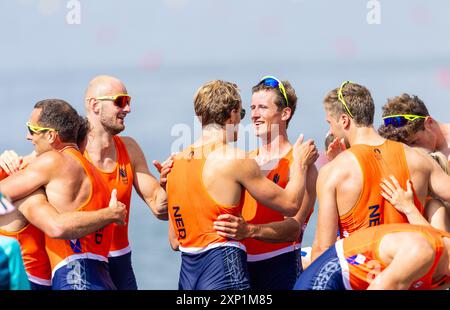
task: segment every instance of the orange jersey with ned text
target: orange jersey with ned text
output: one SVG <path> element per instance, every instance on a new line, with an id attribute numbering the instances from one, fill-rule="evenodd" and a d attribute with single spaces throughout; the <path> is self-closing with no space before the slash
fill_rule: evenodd
<path id="1" fill-rule="evenodd" d="M 180 251 L 188 253 L 200 253 L 215 247 L 224 246 L 233 246 L 245 248 L 240 242 L 232 241 L 218 235 L 213 227 L 213 222 L 216 221 L 218 216 L 222 214 L 231 214 L 237 216 L 241 215 L 244 191 L 242 193 L 240 202 L 234 206 L 223 205 L 215 201 L 208 193 L 203 182 L 202 174 L 206 160 L 210 152 L 216 149 L 217 145 L 206 145 L 198 147 L 191 146 L 176 156 L 172 169 L 168 177 L 167 186 L 169 217 L 180 245 Z"/>
<path id="2" fill-rule="evenodd" d="M 407 217 L 398 211 L 387 201 L 381 195 L 381 189 L 380 184 L 383 177 L 390 180 L 389 175 L 395 176 L 401 186 L 406 190 L 406 183 L 410 176 L 405 156 L 403 144 L 385 139 L 384 143 L 378 146 L 372 146 L 361 144 L 354 145 L 348 149 L 357 158 L 363 177 L 362 191 L 357 202 L 350 211 L 339 217 L 339 231 L 341 237 L 346 237 L 355 231 L 364 228 L 382 224 L 397 223 L 408 223 Z M 419 211 L 423 214 L 424 209 L 414 191 L 414 202 Z"/>
<path id="3" fill-rule="evenodd" d="M 112 223 L 113 234 L 109 256 L 114 256 L 112 257 L 123 255 L 131 251 L 129 244 L 128 233 L 128 229 L 130 209 L 130 205 L 134 178 L 133 170 L 128 152 L 124 143 L 119 136 L 113 136 L 116 152 L 116 167 L 110 172 L 103 171 L 97 168 L 100 174 L 108 185 L 110 193 L 115 188 L 117 191 L 117 199 L 126 205 L 127 214 L 125 221 L 125 225 L 119 225 L 115 223 Z M 86 150 L 84 156 L 90 160 Z"/>
<path id="4" fill-rule="evenodd" d="M 410 288 L 413 290 L 421 289 L 419 290 L 433 289 L 449 281 L 450 277 L 444 277 L 434 282 L 433 284 L 432 277 L 444 249 L 442 237 L 446 237 L 450 238 L 450 234 L 442 231 L 437 230 L 430 226 L 403 224 L 388 224 L 361 230 L 355 233 L 349 238 L 345 238 L 341 240 L 336 244 L 336 248 L 342 269 L 344 283 L 347 289 L 362 290 L 367 289 L 373 279 L 389 265 L 379 257 L 379 247 L 383 237 L 389 234 L 399 232 L 416 232 L 422 234 L 429 242 L 435 252 L 434 261 L 432 266 L 424 276 L 414 281 Z"/>
<path id="5" fill-rule="evenodd" d="M 46 247 L 52 269 L 52 276 L 58 268 L 78 259 L 90 259 L 107 262 L 108 253 L 110 248 L 112 235 L 112 226 L 108 225 L 100 229 L 81 238 L 70 240 L 54 239 L 46 236 Z M 69 147 L 62 152 L 69 154 L 79 162 L 82 166 L 91 183 L 91 191 L 88 199 L 75 211 L 93 211 L 107 207 L 110 199 L 110 194 L 109 189 L 96 169 L 78 150 Z"/>

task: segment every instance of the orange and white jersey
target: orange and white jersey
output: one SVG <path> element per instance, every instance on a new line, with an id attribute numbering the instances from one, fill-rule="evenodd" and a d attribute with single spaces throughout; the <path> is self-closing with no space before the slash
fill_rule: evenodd
<path id="1" fill-rule="evenodd" d="M 46 247 L 52 269 L 52 277 L 58 269 L 70 263 L 79 259 L 88 259 L 107 262 L 108 253 L 110 248 L 112 235 L 112 225 L 108 225 L 79 239 L 70 240 L 54 239 L 46 236 Z M 88 199 L 75 211 L 92 211 L 107 207 L 110 199 L 110 193 L 108 188 L 102 178 L 93 165 L 89 163 L 87 159 L 77 150 L 72 148 L 69 148 L 62 151 L 73 156 L 82 165 L 86 174 L 91 182 L 91 190 Z"/>
<path id="2" fill-rule="evenodd" d="M 338 241 L 335 246 L 342 270 L 343 279 L 346 289 L 362 290 L 367 289 L 373 279 L 389 265 L 379 257 L 379 247 L 383 237 L 389 234 L 399 232 L 417 232 L 423 235 L 429 241 L 435 252 L 434 261 L 432 266 L 426 274 L 411 285 L 410 289 L 414 290 L 418 289 L 422 290 L 435 288 L 444 282 L 448 282 L 449 278 L 444 277 L 433 284 L 432 277 L 443 251 L 443 242 L 442 237 L 446 237 L 450 238 L 450 234 L 442 231 L 437 230 L 430 226 L 403 224 L 386 224 L 361 230 L 351 236 L 351 238 L 345 238 Z"/>
<path id="3" fill-rule="evenodd" d="M 397 223 L 408 223 L 407 217 L 398 211 L 387 201 L 381 195 L 381 189 L 380 185 L 382 178 L 389 179 L 390 175 L 394 175 L 401 185 L 406 187 L 406 183 L 410 176 L 405 156 L 403 144 L 385 139 L 384 143 L 378 146 L 372 146 L 360 144 L 354 145 L 348 149 L 357 158 L 363 177 L 363 183 L 361 192 L 357 202 L 350 211 L 345 214 L 340 216 L 339 223 L 339 231 L 341 237 L 347 237 L 357 230 L 382 224 Z M 423 213 L 424 208 L 414 191 L 414 202 L 419 211 Z"/>
<path id="4" fill-rule="evenodd" d="M 113 189 L 117 189 L 117 199 L 126 205 L 127 213 L 124 225 L 119 225 L 115 223 L 112 224 L 113 230 L 113 234 L 109 256 L 114 257 L 123 255 L 129 253 L 131 250 L 128 237 L 128 229 L 130 209 L 130 205 L 134 178 L 133 170 L 128 152 L 124 143 L 119 136 L 113 136 L 116 152 L 117 160 L 116 167 L 110 172 L 103 171 L 97 168 L 97 170 L 108 185 L 110 193 Z M 84 155 L 89 161 L 90 158 L 86 150 Z"/>
<path id="5" fill-rule="evenodd" d="M 29 281 L 30 281 L 36 284 L 47 286 L 51 286 L 51 270 L 49 258 L 45 250 L 45 236 L 43 232 L 31 224 L 28 224 L 20 230 L 15 232 L 11 232 L 0 229 L 0 235 L 8 236 L 17 239 L 21 248 L 22 256 L 25 268 Z M 0 180 L 1 180 L 9 176 L 9 175 L 0 168 Z M 27 165 L 21 164 L 20 170 L 25 169 Z"/>
<path id="6" fill-rule="evenodd" d="M 25 268 L 29 281 L 40 285 L 51 286 L 51 268 L 49 259 L 45 249 L 45 236 L 43 232 L 31 224 L 29 224 L 17 232 L 9 232 L 4 230 L 0 230 L 0 235 L 8 236 L 17 239 L 20 245 Z"/>
<path id="7" fill-rule="evenodd" d="M 301 247 L 301 234 L 295 242 L 286 242 L 272 243 L 250 238 L 244 239 L 243 242 L 247 250 L 247 259 L 249 262 L 265 260 L 286 253 L 293 251 Z M 246 191 L 245 194 L 243 209 L 242 214 L 245 221 L 252 224 L 265 224 L 267 223 L 283 221 L 285 218 L 283 214 L 268 207 L 258 202 Z M 288 153 L 278 160 L 276 167 L 269 171 L 266 177 L 282 188 L 285 188 L 288 184 L 290 172 L 290 166 L 293 161 L 292 148 Z M 254 159 L 258 154 L 260 150 L 255 150 L 248 155 Z M 302 232 L 306 227 L 307 220 L 302 228 Z"/>
<path id="8" fill-rule="evenodd" d="M 233 246 L 246 250 L 241 242 L 227 239 L 218 235 L 213 227 L 213 222 L 217 220 L 218 216 L 222 214 L 231 214 L 237 216 L 241 214 L 244 193 L 243 189 L 240 202 L 234 206 L 223 205 L 215 201 L 206 190 L 202 176 L 203 170 L 207 157 L 218 145 L 211 144 L 198 147 L 190 146 L 175 157 L 173 166 L 168 178 L 167 184 L 168 204 L 170 224 L 173 225 L 174 230 L 180 245 L 179 250 L 186 253 L 201 253 L 213 248 L 224 246 Z"/>

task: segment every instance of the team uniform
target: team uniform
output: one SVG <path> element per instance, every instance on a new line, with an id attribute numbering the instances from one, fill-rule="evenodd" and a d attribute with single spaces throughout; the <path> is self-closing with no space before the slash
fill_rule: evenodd
<path id="1" fill-rule="evenodd" d="M 373 279 L 389 265 L 379 257 L 379 246 L 384 236 L 394 233 L 403 232 L 414 232 L 419 233 L 427 239 L 435 252 L 434 261 L 432 266 L 424 276 L 413 282 L 409 289 L 414 290 L 425 290 L 437 288 L 450 281 L 450 277 L 443 277 L 433 282 L 432 278 L 444 248 L 442 237 L 450 238 L 450 234 L 446 232 L 437 230 L 429 226 L 425 226 L 405 224 L 387 224 L 360 230 L 349 237 L 338 241 L 311 264 L 299 278 L 294 288 L 298 290 L 363 290 L 367 289 Z"/>
<path id="2" fill-rule="evenodd" d="M 241 214 L 244 192 L 242 191 L 241 201 L 237 205 L 231 206 L 223 205 L 215 201 L 209 194 L 204 186 L 202 174 L 204 165 L 208 154 L 204 154 L 206 149 L 214 150 L 218 145 L 207 145 L 198 147 L 191 146 L 175 157 L 173 167 L 168 177 L 167 188 L 170 225 L 172 225 L 180 245 L 179 249 L 182 253 L 182 261 L 179 282 L 179 289 L 184 290 L 241 290 L 250 288 L 246 263 L 246 256 L 245 247 L 241 242 L 232 240 L 219 236 L 213 228 L 213 223 L 220 214 L 229 214 L 237 216 Z"/>
<path id="3" fill-rule="evenodd" d="M 119 136 L 113 136 L 116 151 L 117 163 L 113 171 L 108 172 L 97 169 L 105 181 L 108 185 L 110 191 L 117 188 L 117 199 L 126 205 L 127 212 L 125 225 L 112 224 L 113 230 L 113 235 L 110 250 L 108 256 L 110 272 L 113 281 L 118 290 L 137 290 L 137 284 L 131 261 L 131 249 L 128 238 L 128 228 L 131 196 L 133 187 L 133 170 L 131 164 L 130 158 L 125 145 Z M 85 152 L 85 157 L 89 159 L 89 154 Z"/>
<path id="4" fill-rule="evenodd" d="M 348 149 L 358 160 L 363 176 L 363 184 L 360 196 L 354 207 L 344 215 L 340 215 L 339 222 L 339 229 L 340 237 L 347 237 L 355 231 L 364 228 L 382 224 L 395 223 L 408 223 L 407 217 L 400 212 L 381 196 L 380 181 L 384 178 L 388 179 L 391 174 L 404 186 L 410 177 L 408 168 L 405 156 L 403 144 L 385 139 L 384 143 L 378 146 L 372 146 L 361 144 L 354 145 Z M 424 208 L 414 191 L 414 203 L 422 215 L 424 211 Z"/>
<path id="5" fill-rule="evenodd" d="M 0 236 L 0 290 L 26 290 L 30 289 L 30 284 L 27 278 L 27 274 L 26 274 L 22 259 L 20 246 L 17 240 L 8 237 Z"/>
<path id="6" fill-rule="evenodd" d="M 13 232 L 0 229 L 0 235 L 10 237 L 16 239 L 20 245 L 21 253 L 27 276 L 32 290 L 51 290 L 51 268 L 49 259 L 45 249 L 45 236 L 43 232 L 31 224 L 28 224 L 18 231 Z M 1 174 L 0 179 L 6 178 L 8 174 Z M 23 170 L 25 167 L 21 167 Z"/>
<path id="7" fill-rule="evenodd" d="M 306 228 L 307 221 L 305 221 L 300 234 L 295 242 L 287 242 L 271 243 L 249 238 L 242 240 L 247 250 L 247 259 L 252 289 L 287 290 L 291 290 L 298 276 L 302 270 L 300 253 L 301 243 L 303 233 Z M 244 204 L 242 214 L 245 221 L 256 225 L 282 221 L 286 218 L 280 212 L 273 210 L 259 203 L 246 191 Z M 270 170 L 266 177 L 271 180 L 280 187 L 285 188 L 289 180 L 290 166 L 293 161 L 292 148 L 284 157 L 280 158 L 277 165 L 274 169 Z M 254 158 L 258 155 L 258 149 L 249 155 Z"/>
<path id="8" fill-rule="evenodd" d="M 53 239 L 46 236 L 46 249 L 50 260 L 52 271 L 52 288 L 58 290 L 107 290 L 115 288 L 109 273 L 108 258 L 108 253 L 110 248 L 112 235 L 112 226 L 108 225 L 96 231 L 78 239 L 69 240 Z M 89 197 L 86 202 L 79 207 L 76 211 L 92 211 L 107 207 L 110 194 L 106 185 L 94 167 L 76 149 L 70 148 L 63 151 L 69 154 L 82 165 L 91 182 L 91 192 Z"/>
<path id="9" fill-rule="evenodd" d="M 15 239 L 19 242 L 24 265 L 28 279 L 30 282 L 30 286 L 32 290 L 51 290 L 51 268 L 49 259 L 45 249 L 45 236 L 43 232 L 31 224 L 29 224 L 20 230 L 15 232 L 11 232 L 0 229 L 0 235 L 7 236 Z"/>

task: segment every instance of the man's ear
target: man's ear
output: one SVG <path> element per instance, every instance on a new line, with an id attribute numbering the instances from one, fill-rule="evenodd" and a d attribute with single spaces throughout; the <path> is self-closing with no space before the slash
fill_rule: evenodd
<path id="1" fill-rule="evenodd" d="M 58 137 L 58 133 L 56 131 L 52 130 L 46 132 L 48 141 L 50 144 L 55 143 Z"/>
<path id="2" fill-rule="evenodd" d="M 292 112 L 291 108 L 289 107 L 287 107 L 283 109 L 281 113 L 282 120 L 285 121 L 289 120 L 291 116 Z"/>
<path id="3" fill-rule="evenodd" d="M 95 112 L 93 113 L 98 114 L 100 111 L 101 106 L 100 105 L 100 101 L 94 98 L 89 98 L 87 104 L 89 108 L 89 110 Z"/>
<path id="4" fill-rule="evenodd" d="M 430 116 L 428 116 L 425 118 L 424 125 L 425 129 L 430 131 L 433 130 L 434 126 L 436 125 L 436 121 Z"/>
<path id="5" fill-rule="evenodd" d="M 341 114 L 340 121 L 342 124 L 344 129 L 348 129 L 349 125 L 350 127 L 351 120 L 350 116 L 344 113 L 345 114 Z"/>

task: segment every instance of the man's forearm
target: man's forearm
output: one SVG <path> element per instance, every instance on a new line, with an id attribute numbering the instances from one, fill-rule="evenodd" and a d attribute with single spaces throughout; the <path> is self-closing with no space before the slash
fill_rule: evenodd
<path id="1" fill-rule="evenodd" d="M 152 212 L 159 220 L 163 220 L 167 221 L 168 219 L 168 213 L 167 194 L 161 186 L 160 188 L 156 190 L 155 195 L 153 199 L 147 202 L 148 205 L 152 211 Z"/>
<path id="2" fill-rule="evenodd" d="M 300 206 L 304 196 L 306 188 L 306 179 L 308 167 L 309 166 L 301 165 L 298 163 L 293 163 L 290 170 L 291 174 L 290 178 L 285 190 L 290 200 L 294 207 L 285 215 L 288 216 L 294 216 L 297 212 Z"/>
<path id="3" fill-rule="evenodd" d="M 262 241 L 272 243 L 288 242 L 292 242 L 296 240 L 299 236 L 300 232 L 300 225 L 294 218 L 289 218 L 282 221 L 256 225 L 252 224 L 248 224 L 249 233 L 248 237 Z"/>
<path id="4" fill-rule="evenodd" d="M 83 237 L 102 228 L 111 223 L 115 222 L 115 216 L 108 208 L 104 208 L 96 211 L 81 211 L 67 212 L 58 214 L 56 220 L 61 230 L 60 235 L 54 238 L 65 239 L 75 239 Z"/>

